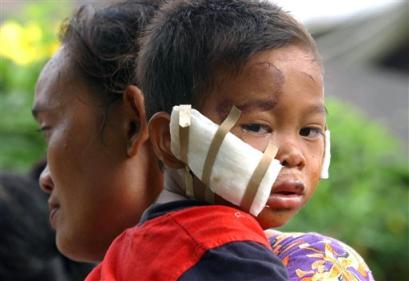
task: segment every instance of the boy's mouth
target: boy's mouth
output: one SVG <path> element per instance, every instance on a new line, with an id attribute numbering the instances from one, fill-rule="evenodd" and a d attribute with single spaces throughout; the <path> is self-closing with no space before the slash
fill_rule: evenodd
<path id="1" fill-rule="evenodd" d="M 274 209 L 299 209 L 303 205 L 305 192 L 305 185 L 300 181 L 287 180 L 289 181 L 281 181 L 277 183 L 273 186 L 272 191 L 269 198 L 267 202 L 267 207 Z"/>

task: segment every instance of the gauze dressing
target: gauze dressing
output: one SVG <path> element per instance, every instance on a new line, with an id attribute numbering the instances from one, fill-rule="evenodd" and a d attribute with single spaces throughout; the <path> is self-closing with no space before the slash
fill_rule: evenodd
<path id="1" fill-rule="evenodd" d="M 270 143 L 264 154 L 241 140 L 233 134 L 228 132 L 225 135 L 218 149 L 207 176 L 207 184 L 211 191 L 228 201 L 237 206 L 248 205 L 248 211 L 255 216 L 259 214 L 265 206 L 270 195 L 272 187 L 282 167 L 278 160 L 274 159 L 277 149 Z M 177 158 L 185 162 L 196 177 L 203 181 L 203 173 L 210 147 L 217 132 L 220 131 L 219 126 L 189 106 L 180 105 L 182 106 L 174 106 L 171 115 L 170 127 L 171 141 L 171 151 Z M 183 135 L 187 134 L 188 141 L 179 139 L 187 137 Z M 253 192 L 247 188 L 253 186 Z"/>
<path id="2" fill-rule="evenodd" d="M 321 179 L 328 179 L 329 177 L 329 170 L 331 154 L 330 153 L 330 132 L 331 131 L 327 130 L 325 132 L 325 146 L 323 163 L 321 171 L 321 176 L 320 174 Z"/>

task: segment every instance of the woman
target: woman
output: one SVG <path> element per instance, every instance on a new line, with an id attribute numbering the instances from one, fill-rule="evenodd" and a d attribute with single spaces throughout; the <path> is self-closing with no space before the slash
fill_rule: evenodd
<path id="1" fill-rule="evenodd" d="M 65 255 L 74 260 L 92 262 L 100 261 L 112 240 L 125 229 L 137 223 L 141 214 L 160 192 L 162 185 L 162 178 L 159 166 L 152 152 L 148 138 L 142 93 L 135 87 L 134 75 L 138 47 L 137 40 L 140 32 L 157 7 L 155 1 L 134 1 L 113 6 L 93 13 L 83 6 L 63 27 L 61 36 L 62 46 L 58 52 L 45 66 L 37 82 L 33 113 L 45 137 L 48 146 L 47 159 L 48 164 L 40 179 L 41 188 L 50 194 L 49 200 L 50 220 L 52 226 L 56 231 L 56 243 L 59 250 Z"/>

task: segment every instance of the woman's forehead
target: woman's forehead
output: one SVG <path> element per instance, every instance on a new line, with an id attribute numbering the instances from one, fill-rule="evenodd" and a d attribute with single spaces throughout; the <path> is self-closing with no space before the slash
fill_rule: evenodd
<path id="1" fill-rule="evenodd" d="M 66 61 L 57 54 L 57 55 L 52 58 L 44 67 L 37 81 L 36 86 L 36 99 L 43 99 L 41 98 L 47 99 L 56 98 L 55 95 L 60 92 L 60 88 L 63 87 L 64 82 L 68 77 L 67 73 L 69 72 L 65 71 L 66 67 Z M 54 93 L 51 97 L 50 92 Z"/>
<path id="2" fill-rule="evenodd" d="M 52 108 L 66 106 L 68 102 L 74 98 L 80 98 L 82 101 L 90 96 L 90 91 L 83 80 L 78 78 L 68 56 L 63 49 L 60 49 L 44 67 L 40 75 L 36 85 L 33 113 L 35 113 L 37 108 L 40 109 L 49 107 Z"/>

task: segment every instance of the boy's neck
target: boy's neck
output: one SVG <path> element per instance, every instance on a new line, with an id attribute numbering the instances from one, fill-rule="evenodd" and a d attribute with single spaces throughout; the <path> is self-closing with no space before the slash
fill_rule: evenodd
<path id="1" fill-rule="evenodd" d="M 164 188 L 157 199 L 157 203 L 166 203 L 180 200 L 184 200 L 188 199 L 185 193 L 186 188 L 184 178 L 184 170 L 182 169 L 177 170 L 173 169 L 165 168 L 164 173 Z"/>

